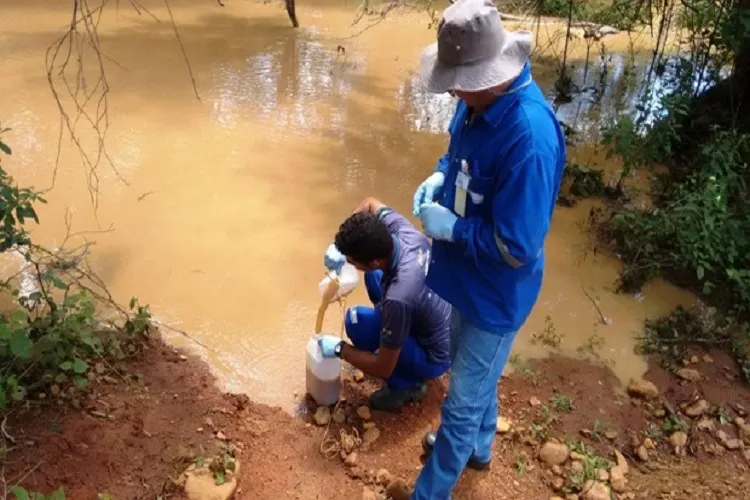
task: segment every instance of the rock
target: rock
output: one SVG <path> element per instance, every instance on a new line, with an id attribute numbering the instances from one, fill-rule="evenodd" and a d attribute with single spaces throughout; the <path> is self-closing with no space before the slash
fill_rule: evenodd
<path id="1" fill-rule="evenodd" d="M 61 391 L 60 387 L 56 384 L 55 384 L 50 387 L 51 394 L 56 397 L 60 395 Z"/>
<path id="2" fill-rule="evenodd" d="M 750 464 L 750 448 L 747 448 L 743 449 L 743 455 L 746 461 Z"/>
<path id="3" fill-rule="evenodd" d="M 344 463 L 346 467 L 350 467 L 350 468 L 355 466 L 357 462 L 358 456 L 356 452 L 352 452 L 345 458 Z"/>
<path id="4" fill-rule="evenodd" d="M 317 408 L 313 417 L 314 422 L 319 426 L 324 426 L 328 425 L 331 419 L 331 414 L 330 409 L 326 406 L 321 406 Z"/>
<path id="5" fill-rule="evenodd" d="M 362 406 L 357 409 L 357 415 L 363 420 L 369 420 L 372 418 L 372 414 L 370 408 L 366 406 Z"/>
<path id="6" fill-rule="evenodd" d="M 611 494 L 609 488 L 604 484 L 600 482 L 591 481 L 587 481 L 584 485 L 582 490 L 583 496 L 582 495 L 583 500 L 611 500 Z"/>
<path id="7" fill-rule="evenodd" d="M 655 450 L 656 448 L 655 444 L 654 444 L 652 439 L 648 438 L 645 438 L 642 444 L 646 450 Z"/>
<path id="8" fill-rule="evenodd" d="M 355 370 L 353 374 L 353 380 L 358 383 L 362 382 L 365 378 L 365 374 L 360 370 Z"/>
<path id="9" fill-rule="evenodd" d="M 605 432 L 605 437 L 610 440 L 612 440 L 612 441 L 616 439 L 618 435 L 617 431 L 611 430 L 609 430 Z"/>
<path id="10" fill-rule="evenodd" d="M 619 451 L 615 449 L 614 453 L 616 460 L 616 466 L 621 468 L 624 474 L 627 475 L 629 471 L 629 466 L 627 461 L 623 454 Z"/>
<path id="11" fill-rule="evenodd" d="M 581 461 L 585 460 L 585 456 L 576 452 L 571 452 L 570 455 L 570 459 L 574 461 Z"/>
<path id="12" fill-rule="evenodd" d="M 539 398 L 535 397 L 531 397 L 529 400 L 529 402 L 530 406 L 535 407 L 537 407 L 541 406 L 542 403 Z"/>
<path id="13" fill-rule="evenodd" d="M 221 431 L 218 431 L 216 434 L 216 438 L 222 441 L 226 441 L 227 440 L 227 436 Z"/>
<path id="14" fill-rule="evenodd" d="M 631 396 L 646 399 L 656 399 L 659 395 L 659 391 L 655 384 L 649 381 L 641 379 L 632 379 L 627 387 L 627 391 Z"/>
<path id="15" fill-rule="evenodd" d="M 565 498 L 565 500 L 580 500 L 580 499 L 579 495 L 575 494 L 568 494 Z"/>
<path id="16" fill-rule="evenodd" d="M 743 444 L 742 440 L 734 438 L 730 438 L 723 430 L 719 430 L 716 434 L 716 439 L 728 450 L 733 451 L 742 448 Z"/>
<path id="17" fill-rule="evenodd" d="M 654 410 L 654 416 L 657 418 L 663 418 L 667 416 L 667 412 L 660 408 L 658 410 Z"/>
<path id="18" fill-rule="evenodd" d="M 609 471 L 610 477 L 610 483 L 614 491 L 618 493 L 623 493 L 626 489 L 626 482 L 625 473 L 619 466 L 615 466 Z"/>
<path id="19" fill-rule="evenodd" d="M 556 476 L 560 477 L 564 477 L 565 473 L 563 469 L 558 465 L 553 465 L 551 469 L 552 473 Z"/>
<path id="20" fill-rule="evenodd" d="M 644 462 L 648 462 L 649 458 L 649 455 L 647 449 L 643 446 L 641 446 L 637 448 L 636 454 L 640 460 Z"/>
<path id="21" fill-rule="evenodd" d="M 564 499 L 558 496 L 553 496 L 548 500 L 564 500 Z"/>
<path id="22" fill-rule="evenodd" d="M 496 432 L 499 434 L 505 434 L 509 432 L 512 426 L 511 421 L 503 417 L 499 417 L 497 421 Z"/>
<path id="23" fill-rule="evenodd" d="M 362 439 L 364 444 L 368 444 L 367 445 L 371 444 L 377 440 L 380 436 L 380 430 L 376 427 L 372 427 L 367 429 L 364 434 Z"/>
<path id="24" fill-rule="evenodd" d="M 701 431 L 713 433 L 716 430 L 715 421 L 709 418 L 702 418 L 697 424 L 697 428 Z"/>
<path id="25" fill-rule="evenodd" d="M 237 477 L 240 466 L 239 462 L 235 461 L 235 472 L 228 471 L 226 477 L 226 482 L 221 485 L 217 485 L 213 474 L 209 469 L 207 464 L 197 470 L 194 464 L 190 466 L 184 474 L 184 489 L 186 497 L 190 500 L 228 500 L 233 496 L 237 487 Z"/>
<path id="26" fill-rule="evenodd" d="M 680 431 L 672 434 L 669 439 L 671 445 L 673 446 L 674 452 L 677 455 L 685 455 L 685 446 L 687 445 L 688 437 L 686 433 Z"/>
<path id="27" fill-rule="evenodd" d="M 700 381 L 702 377 L 699 371 L 691 368 L 680 368 L 676 373 L 677 376 L 682 379 L 687 381 L 694 382 Z"/>
<path id="28" fill-rule="evenodd" d="M 386 489 L 387 493 L 392 499 L 397 500 L 409 500 L 412 492 L 410 487 L 401 479 L 395 479 L 388 484 Z"/>
<path id="29" fill-rule="evenodd" d="M 580 461 L 575 461 L 571 463 L 570 472 L 576 476 L 580 476 L 584 474 L 585 469 L 583 463 Z"/>
<path id="30" fill-rule="evenodd" d="M 384 486 L 387 486 L 393 480 L 393 476 L 388 470 L 383 468 L 377 471 L 376 476 L 376 482 Z"/>
<path id="31" fill-rule="evenodd" d="M 557 492 L 558 491 L 559 491 L 564 487 L 565 483 L 565 479 L 562 477 L 555 477 L 551 485 L 552 490 Z"/>
<path id="32" fill-rule="evenodd" d="M 540 448 L 539 456 L 540 460 L 546 464 L 551 466 L 556 465 L 561 465 L 565 463 L 569 457 L 570 453 L 566 445 L 548 441 Z"/>
<path id="33" fill-rule="evenodd" d="M 332 416 L 333 421 L 337 423 L 338 424 L 343 424 L 346 420 L 346 415 L 345 411 L 341 408 L 337 408 L 334 412 Z"/>
<path id="34" fill-rule="evenodd" d="M 179 358 L 182 361 L 187 361 L 188 357 L 184 355 L 180 355 Z"/>
<path id="35" fill-rule="evenodd" d="M 205 420 L 205 423 L 207 427 L 212 428 L 214 427 L 214 424 L 211 418 L 209 417 L 208 416 Z"/>
<path id="36" fill-rule="evenodd" d="M 368 430 L 375 427 L 376 426 L 375 422 L 371 422 L 364 422 L 363 424 L 363 428 L 366 430 Z"/>
<path id="37" fill-rule="evenodd" d="M 595 474 L 596 479 L 601 482 L 606 482 L 610 480 L 610 474 L 607 470 L 603 469 L 596 469 Z M 621 472 L 621 469 L 617 469 L 620 470 Z M 617 468 L 617 466 L 614 467 Z"/>
<path id="38" fill-rule="evenodd" d="M 690 417 L 695 418 L 703 415 L 710 410 L 710 404 L 705 400 L 701 399 L 691 404 L 684 408 L 684 413 Z"/>
<path id="39" fill-rule="evenodd" d="M 698 356 L 694 355 L 693 355 L 690 360 L 690 363 L 692 364 L 696 364 L 700 361 L 699 360 Z"/>
<path id="40" fill-rule="evenodd" d="M 703 359 L 703 362 L 708 364 L 713 363 L 713 358 L 709 355 L 704 355 L 702 359 Z"/>

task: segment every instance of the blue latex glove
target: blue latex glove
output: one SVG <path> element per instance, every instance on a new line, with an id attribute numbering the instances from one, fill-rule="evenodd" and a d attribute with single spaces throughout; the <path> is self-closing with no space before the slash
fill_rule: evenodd
<path id="1" fill-rule="evenodd" d="M 440 172 L 435 172 L 424 181 L 418 188 L 415 193 L 413 200 L 413 212 L 414 216 L 420 216 L 420 208 L 423 204 L 432 202 L 439 193 L 445 181 L 445 175 Z"/>
<path id="2" fill-rule="evenodd" d="M 324 358 L 333 358 L 337 357 L 336 350 L 338 346 L 342 341 L 339 337 L 332 335 L 319 335 L 318 338 L 318 343 L 321 349 Z"/>
<path id="3" fill-rule="evenodd" d="M 437 203 L 431 202 L 421 205 L 419 212 L 425 234 L 429 237 L 439 240 L 452 241 L 453 229 L 458 218 L 455 214 L 445 207 Z"/>
<path id="4" fill-rule="evenodd" d="M 324 265 L 329 271 L 333 271 L 340 274 L 342 268 L 345 264 L 346 260 L 345 256 L 339 252 L 335 245 L 336 244 L 331 244 L 327 249 L 324 255 Z"/>

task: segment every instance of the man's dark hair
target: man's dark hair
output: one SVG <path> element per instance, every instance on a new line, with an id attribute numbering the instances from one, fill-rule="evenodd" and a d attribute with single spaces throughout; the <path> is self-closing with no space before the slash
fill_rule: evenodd
<path id="1" fill-rule="evenodd" d="M 342 223 L 335 238 L 335 245 L 342 254 L 358 263 L 366 264 L 376 259 L 390 258 L 393 250 L 393 240 L 387 227 L 375 214 L 360 212 L 352 215 Z"/>

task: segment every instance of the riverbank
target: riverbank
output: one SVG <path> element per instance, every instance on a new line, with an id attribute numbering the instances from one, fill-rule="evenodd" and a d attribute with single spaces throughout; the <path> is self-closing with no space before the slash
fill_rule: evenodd
<path id="1" fill-rule="evenodd" d="M 234 499 L 387 498 L 376 479 L 414 481 L 421 465 L 419 443 L 424 432 L 437 426 L 446 380 L 431 384 L 428 399 L 397 414 L 374 412 L 368 425 L 355 413 L 375 383 L 346 378 L 343 407 L 349 423 L 331 423 L 327 435 L 339 436 L 339 429 L 365 431 L 364 427 L 378 427 L 379 437 L 357 450 L 346 466 L 338 456 L 326 460 L 319 451 L 327 428 L 316 425 L 311 407 L 297 419 L 279 409 L 254 403 L 248 397 L 221 393 L 204 362 L 183 355 L 153 337 L 142 359 L 132 362 L 122 377 L 102 379 L 76 408 L 54 401 L 35 402 L 8 415 L 3 427 L 6 450 L 3 471 L 7 486 L 19 483 L 31 491 L 49 492 L 62 486 L 68 498 L 186 498 L 182 473 L 193 463 L 210 463 L 213 456 L 230 457 L 239 465 L 236 477 L 228 469 L 221 472 L 225 487 L 236 487 Z M 515 360 L 516 371 L 504 377 L 499 390 L 504 424 L 499 431 L 492 468 L 488 473 L 466 472 L 455 493 L 458 499 L 502 499 L 575 498 L 590 499 L 595 490 L 581 491 L 589 479 L 605 479 L 605 470 L 617 462 L 614 450 L 620 451 L 630 466 L 623 483 L 615 477 L 601 484 L 619 488 L 618 498 L 742 498 L 749 481 L 746 444 L 750 445 L 741 420 L 750 408 L 750 390 L 742 383 L 731 359 L 720 352 L 694 352 L 686 362 L 689 368 L 680 380 L 652 363 L 644 378 L 653 382 L 656 394 L 627 392 L 608 369 L 559 356 L 537 361 Z M 555 439 L 580 456 L 550 459 L 548 452 Z M 638 458 L 644 446 L 648 457 Z"/>

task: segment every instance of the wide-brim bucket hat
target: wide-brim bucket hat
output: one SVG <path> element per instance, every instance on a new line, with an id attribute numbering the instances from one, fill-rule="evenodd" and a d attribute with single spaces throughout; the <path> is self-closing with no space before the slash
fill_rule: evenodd
<path id="1" fill-rule="evenodd" d="M 503 84 L 514 79 L 521 73 L 532 50 L 532 34 L 528 31 L 506 31 L 503 26 L 499 12 L 491 0 L 458 0 L 445 10 L 438 28 L 438 42 L 427 47 L 423 54 L 421 64 L 421 79 L 424 85 L 430 92 L 439 93 L 456 90 L 470 92 L 486 90 Z"/>

